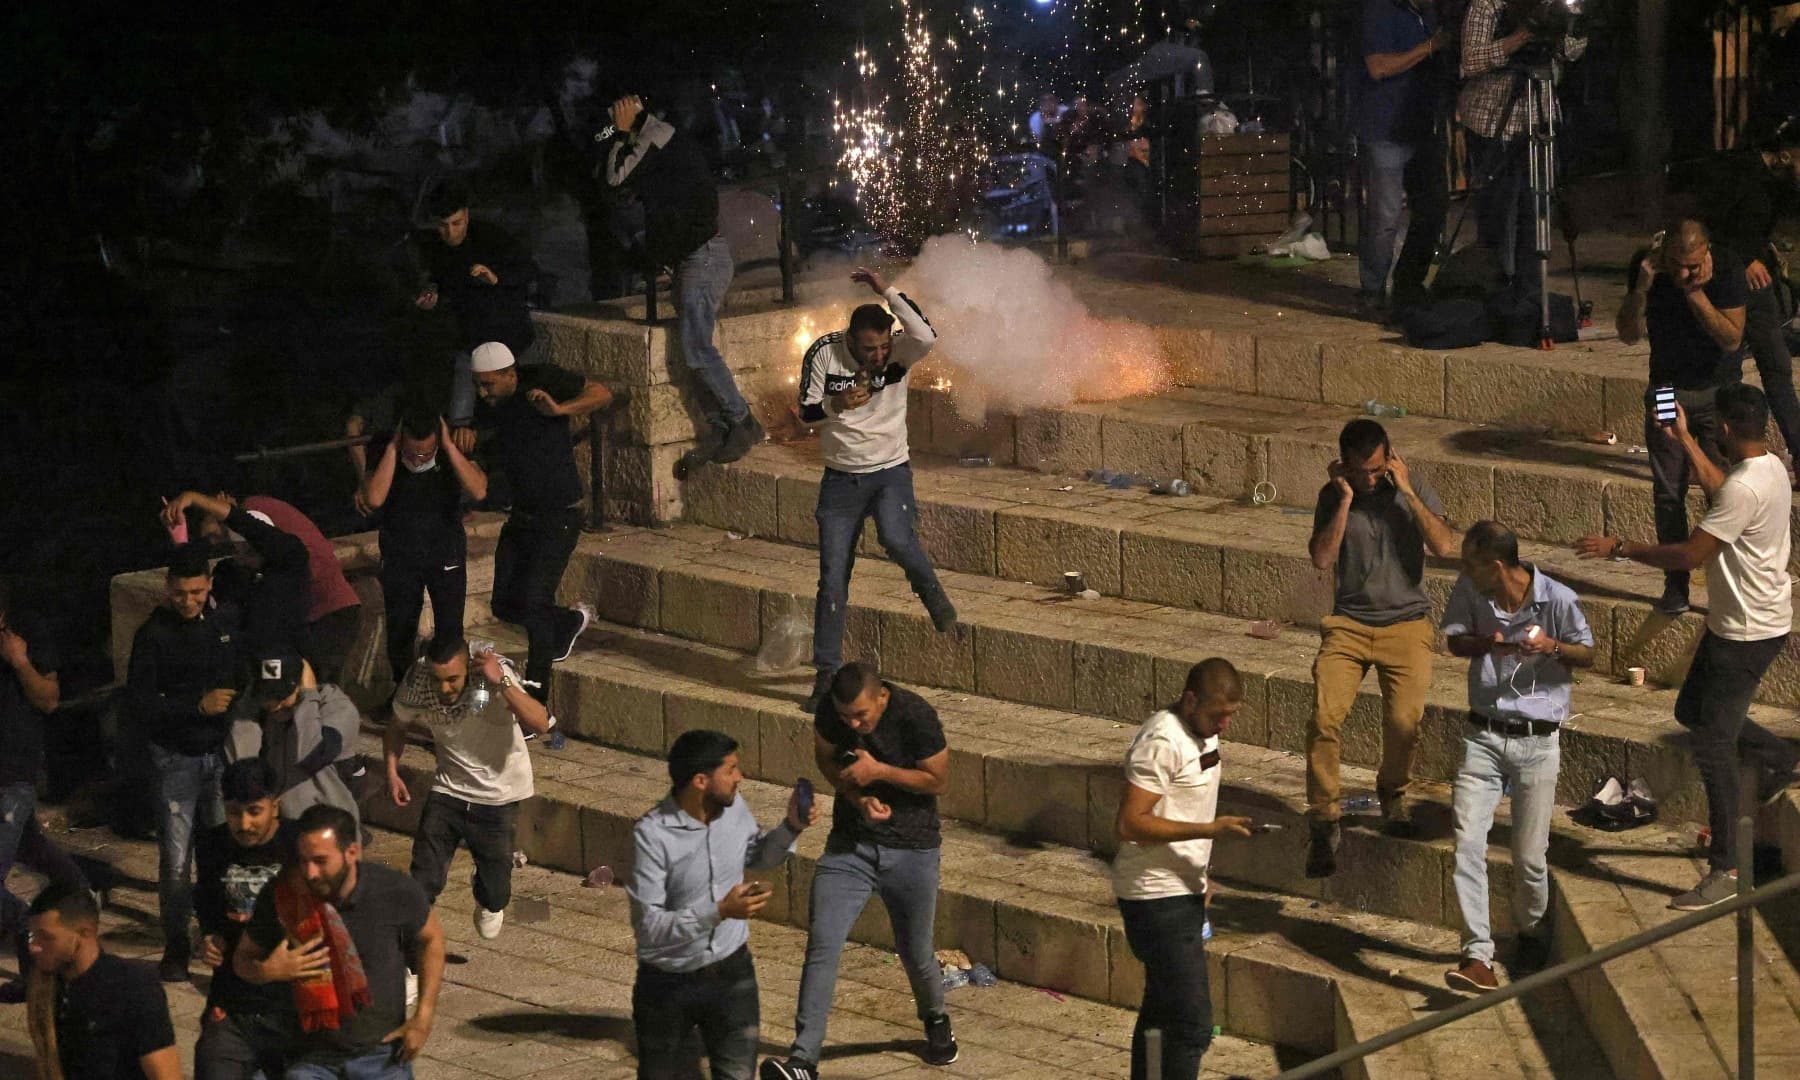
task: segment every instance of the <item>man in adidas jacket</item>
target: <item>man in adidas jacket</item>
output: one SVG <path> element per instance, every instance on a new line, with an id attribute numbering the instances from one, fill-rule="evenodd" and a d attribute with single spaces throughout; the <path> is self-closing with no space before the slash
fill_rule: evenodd
<path id="1" fill-rule="evenodd" d="M 819 529 L 820 577 L 815 608 L 814 645 L 815 685 L 803 709 L 815 713 L 836 669 L 841 666 L 849 583 L 855 548 L 864 520 L 873 516 L 881 545 L 904 572 L 939 632 L 952 632 L 957 615 L 914 531 L 915 504 L 907 434 L 907 380 L 912 366 L 926 355 L 936 341 L 935 333 L 916 305 L 875 271 L 858 267 L 851 279 L 869 286 L 887 304 L 865 304 L 853 310 L 847 329 L 821 336 L 806 352 L 800 380 L 801 421 L 819 427 L 821 456 L 825 466 L 815 516 Z"/>

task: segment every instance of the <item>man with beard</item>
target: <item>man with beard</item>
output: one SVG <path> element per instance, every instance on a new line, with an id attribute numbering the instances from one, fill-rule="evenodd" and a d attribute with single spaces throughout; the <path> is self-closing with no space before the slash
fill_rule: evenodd
<path id="1" fill-rule="evenodd" d="M 410 872 L 433 904 L 444 887 L 457 847 L 466 844 L 474 861 L 475 926 L 482 939 L 498 937 L 510 897 L 514 845 L 520 805 L 533 794 L 533 771 L 523 732 L 547 736 L 554 722 L 545 705 L 527 693 L 510 662 L 488 645 L 472 657 L 470 646 L 459 634 L 436 639 L 394 695 L 394 716 L 383 734 L 389 793 L 396 806 L 408 806 L 413 798 L 398 768 L 408 727 L 417 724 L 430 729 L 437 768 L 415 835 Z"/>
<path id="2" fill-rule="evenodd" d="M 760 1015 L 756 976 L 748 945 L 748 919 L 760 913 L 773 891 L 767 881 L 745 882 L 744 871 L 772 871 L 792 854 L 798 834 L 818 817 L 811 795 L 796 789 L 785 818 L 774 830 L 763 832 L 737 790 L 742 779 L 736 741 L 724 733 L 700 729 L 683 732 L 669 752 L 670 796 L 639 820 L 634 829 L 635 861 L 629 893 L 639 964 L 633 995 L 633 1021 L 637 1036 L 640 1080 L 671 1080 L 680 1074 L 680 1050 L 690 1030 L 699 1028 L 715 1080 L 749 1080 L 755 1066 Z"/>
<path id="3" fill-rule="evenodd" d="M 297 822 L 294 854 L 285 870 L 259 893 L 250 921 L 232 956 L 235 974 L 253 985 L 291 983 L 301 1034 L 290 1046 L 286 1078 L 296 1080 L 411 1080 L 413 1062 L 431 1033 L 445 962 L 445 940 L 440 922 L 416 881 L 396 870 L 362 859 L 356 820 L 339 808 L 322 805 L 310 808 Z M 407 1018 L 405 977 L 408 956 L 418 956 L 420 991 L 415 1013 Z"/>
<path id="4" fill-rule="evenodd" d="M 235 762 L 224 770 L 220 783 L 226 821 L 199 834 L 196 845 L 197 879 L 193 905 L 201 933 L 201 956 L 213 973 L 195 1053 L 195 1080 L 249 1080 L 259 1072 L 271 1077 L 280 1075 L 281 1049 L 294 1028 L 290 995 L 280 986 L 252 986 L 237 976 L 231 958 L 254 909 L 255 898 L 278 873 L 293 842 L 295 824 L 279 817 L 277 778 L 272 768 L 260 759 Z"/>

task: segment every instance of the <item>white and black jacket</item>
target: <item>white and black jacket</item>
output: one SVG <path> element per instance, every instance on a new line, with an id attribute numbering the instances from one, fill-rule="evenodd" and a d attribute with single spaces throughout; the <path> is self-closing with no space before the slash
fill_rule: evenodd
<path id="1" fill-rule="evenodd" d="M 827 468 L 853 473 L 871 473 L 906 463 L 909 458 L 907 427 L 907 380 L 911 367 L 926 355 L 936 342 L 936 334 L 915 303 L 897 289 L 891 287 L 883 296 L 900 325 L 896 328 L 887 366 L 872 375 L 870 400 L 859 407 L 838 412 L 833 397 L 853 385 L 859 368 L 846 343 L 846 331 L 833 331 L 816 340 L 806 352 L 800 378 L 800 415 L 803 422 L 819 426 L 821 457 Z"/>

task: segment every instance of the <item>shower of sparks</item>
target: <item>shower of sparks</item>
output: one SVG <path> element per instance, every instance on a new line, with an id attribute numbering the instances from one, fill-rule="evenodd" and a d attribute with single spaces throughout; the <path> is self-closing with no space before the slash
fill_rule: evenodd
<path id="1" fill-rule="evenodd" d="M 928 0 L 896 0 L 902 20 L 898 54 L 883 67 L 866 47 L 857 49 L 850 64 L 856 85 L 835 100 L 834 130 L 840 142 L 839 166 L 856 188 L 858 201 L 872 226 L 890 242 L 905 249 L 916 249 L 927 237 L 956 228 L 980 200 L 979 179 L 985 172 L 996 127 L 983 82 L 989 49 L 989 22 L 980 6 L 941 14 L 928 10 Z"/>

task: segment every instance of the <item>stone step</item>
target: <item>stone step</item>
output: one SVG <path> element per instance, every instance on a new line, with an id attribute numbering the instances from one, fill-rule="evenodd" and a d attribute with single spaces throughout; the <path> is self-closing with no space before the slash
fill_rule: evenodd
<path id="1" fill-rule="evenodd" d="M 809 689 L 810 675 L 760 675 L 749 655 L 601 623 L 558 670 L 553 703 L 569 733 L 655 757 L 683 731 L 704 725 L 737 738 L 745 775 L 784 786 L 803 776 L 824 786 L 812 758 L 811 721 L 793 703 Z M 944 723 L 952 757 L 943 814 L 1024 847 L 1048 843 L 1109 855 L 1117 847 L 1112 825 L 1122 787 L 1118 769 L 1136 726 L 944 690 L 922 688 Z M 1421 784 L 1420 839 L 1390 838 L 1354 814 L 1347 818 L 1339 873 L 1325 881 L 1305 879 L 1304 760 L 1295 754 L 1233 744 L 1228 750 L 1219 811 L 1278 825 L 1281 831 L 1253 842 L 1216 845 L 1214 873 L 1231 882 L 1450 930 L 1460 927 L 1454 886 L 1455 846 L 1448 792 L 1444 784 Z M 1706 994 L 1707 978 L 1729 977 L 1735 961 L 1726 929 L 1713 927 L 1705 970 L 1689 964 L 1673 979 L 1643 981 L 1645 966 L 1676 964 L 1682 953 L 1661 953 L 1616 964 L 1583 979 L 1580 1004 L 1620 1075 L 1676 1077 L 1711 1075 L 1736 1036 L 1720 1028 L 1721 997 Z M 1683 833 L 1654 826 L 1614 835 L 1569 821 L 1565 806 L 1554 819 L 1551 852 L 1559 960 L 1569 959 L 1670 918 L 1667 898 L 1691 886 L 1702 871 Z M 1800 979 L 1767 925 L 1758 918 L 1759 993 L 1768 1004 L 1763 1046 L 1780 1047 L 1800 1029 L 1793 1010 Z M 1508 850 L 1493 847 L 1487 860 L 1496 935 L 1512 934 L 1513 869 Z M 1763 827 L 1800 825 L 1800 806 L 1786 800 L 1764 818 Z M 1662 1014 L 1690 1017 L 1687 1027 L 1663 1023 L 1660 1038 L 1643 1039 L 1644 1019 Z M 1370 793 L 1375 777 L 1367 769 L 1345 768 L 1346 792 Z M 523 641 L 503 627 L 480 632 L 516 649 Z M 1633 900 L 1634 919 L 1617 918 L 1620 896 Z M 1505 806 L 1495 822 L 1499 838 L 1512 828 Z"/>
<path id="2" fill-rule="evenodd" d="M 937 567 L 1054 587 L 1068 570 L 1080 571 L 1089 587 L 1107 595 L 1252 619 L 1314 626 L 1332 607 L 1334 574 L 1313 568 L 1307 553 L 1311 513 L 1207 496 L 1169 498 L 1138 490 L 1118 490 L 1082 478 L 1046 475 L 1013 468 L 964 468 L 947 459 L 920 455 L 913 459 L 919 534 Z M 1653 684 L 1679 685 L 1704 627 L 1705 572 L 1696 575 L 1693 611 L 1675 620 L 1656 613 L 1651 606 L 1662 590 L 1662 573 L 1630 562 L 1579 559 L 1567 547 L 1525 540 L 1521 554 L 1579 593 L 1598 645 L 1595 674 L 1624 678 L 1630 666 L 1643 666 Z M 737 464 L 698 471 L 684 486 L 687 520 L 744 534 L 815 546 L 818 531 L 813 516 L 820 475 L 814 443 L 765 444 Z M 1780 705 L 1800 705 L 1799 648 L 1779 659 L 1760 687 L 1758 700 Z M 1425 580 L 1437 622 L 1460 570 L 1455 559 L 1432 559 Z M 859 554 L 885 557 L 872 524 L 864 527 Z"/>
<path id="3" fill-rule="evenodd" d="M 858 567 L 848 615 L 846 657 L 872 660 L 895 680 L 1137 723 L 1159 703 L 1174 699 L 1188 666 L 1211 654 L 1231 658 L 1248 680 L 1246 705 L 1229 734 L 1234 742 L 1299 752 L 1312 707 L 1316 636 L 1290 628 L 1271 641 L 1249 636 L 1247 620 L 1123 599 L 1077 600 L 1045 588 L 950 571 L 940 575 L 961 612 L 962 624 L 953 635 L 937 635 L 896 567 L 872 560 Z M 783 617 L 810 619 L 816 582 L 816 555 L 807 550 L 693 526 L 623 531 L 584 539 L 564 584 L 564 598 L 591 597 L 606 620 L 742 651 L 755 651 Z M 1692 821 L 1704 818 L 1704 793 L 1672 711 L 1674 692 L 1585 677 L 1575 686 L 1573 723 L 1564 731 L 1559 803 L 1580 804 L 1611 775 L 1641 776 L 1656 792 L 1666 821 Z M 1467 706 L 1464 665 L 1446 658 L 1436 666 L 1416 775 L 1446 783 L 1452 776 Z M 1379 762 L 1380 703 L 1372 683 L 1367 683 L 1342 735 L 1345 762 L 1372 767 Z M 1790 709 L 1756 705 L 1751 715 L 1784 737 L 1800 737 L 1800 716 Z"/>
<path id="4" fill-rule="evenodd" d="M 1318 1055 L 1400 1025 L 1449 999 L 1439 980 L 1456 947 L 1453 934 L 1296 897 L 1220 886 L 1215 893 L 1209 965 L 1216 1023 L 1234 1035 Z M 1142 968 L 1130 954 L 1103 867 L 1092 855 L 1050 845 L 1020 846 L 953 822 L 946 822 L 935 938 L 938 947 L 960 949 L 1008 981 L 1134 1009 L 1142 992 Z M 518 846 L 536 865 L 582 874 L 603 863 L 622 881 L 630 875 L 632 824 L 667 792 L 663 761 L 572 741 L 562 753 L 534 752 L 538 791 L 520 815 Z M 1449 1063 L 1474 1063 L 1486 1076 L 1607 1075 L 1604 1056 L 1575 1021 L 1571 1007 L 1529 1011 L 1516 1003 L 1376 1056 L 1346 1075 L 1415 1080 L 1442 1074 Z M 803 927 L 812 874 L 825 840 L 823 827 L 804 833 L 796 858 L 770 876 L 777 889 L 764 920 Z M 402 768 L 416 791 L 412 807 L 400 809 L 378 794 L 364 812 L 379 827 L 412 831 L 431 766 L 428 752 L 416 746 L 407 749 Z M 891 949 L 892 929 L 879 905 L 872 905 L 852 930 L 852 940 Z M 788 790 L 748 779 L 740 793 L 764 819 L 772 819 Z M 821 817 L 829 817 L 831 799 L 821 794 Z M 371 734 L 363 749 L 378 749 Z"/>
<path id="5" fill-rule="evenodd" d="M 972 454 L 990 457 L 994 463 L 1076 477 L 1100 469 L 1165 479 L 1183 476 L 1198 494 L 1249 501 L 1258 488 L 1277 504 L 1311 509 L 1327 479 L 1326 466 L 1338 457 L 1337 436 L 1345 423 L 1363 414 L 1358 407 L 1309 403 L 1222 390 L 1180 389 L 1153 396 L 1074 405 L 1015 416 L 992 412 L 974 421 L 958 411 L 954 392 L 915 384 L 909 400 L 909 437 L 913 450 L 956 457 Z M 1613 430 L 1618 443 L 1600 446 L 1577 435 L 1551 433 L 1554 413 L 1512 424 L 1480 423 L 1424 416 L 1380 419 L 1399 454 L 1438 491 L 1450 521 L 1463 526 L 1487 517 L 1502 520 L 1523 537 L 1561 544 L 1601 531 L 1647 541 L 1655 537 L 1648 457 L 1631 449 L 1645 443 L 1641 403 L 1577 431 Z M 1698 521 L 1706 505 L 1696 486 L 1690 493 L 1689 521 Z"/>

